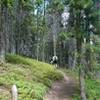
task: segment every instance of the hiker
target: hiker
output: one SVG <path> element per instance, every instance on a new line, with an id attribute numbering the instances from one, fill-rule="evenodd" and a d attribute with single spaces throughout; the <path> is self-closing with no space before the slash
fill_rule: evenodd
<path id="1" fill-rule="evenodd" d="M 52 64 L 56 66 L 54 67 L 57 67 L 58 59 L 58 57 L 57 56 L 53 56 L 50 62 Z"/>

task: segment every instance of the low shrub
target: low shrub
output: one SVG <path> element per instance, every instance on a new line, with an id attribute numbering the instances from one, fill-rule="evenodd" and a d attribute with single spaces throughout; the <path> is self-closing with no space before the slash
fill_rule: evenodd
<path id="1" fill-rule="evenodd" d="M 91 79 L 86 79 L 86 90 L 87 94 L 86 92 L 88 100 L 100 100 L 100 81 Z"/>
<path id="2" fill-rule="evenodd" d="M 48 64 L 40 62 L 37 61 L 29 58 L 18 56 L 20 55 L 13 55 L 8 54 L 7 53 L 6 58 L 7 63 L 5 64 L 0 64 L 0 86 L 2 86 L 6 87 L 9 91 L 10 93 L 12 85 L 15 84 L 16 84 L 16 85 L 18 89 L 18 94 L 19 98 L 17 99 L 22 100 L 23 100 L 24 97 L 24 100 L 43 100 L 43 97 L 47 91 L 50 86 L 51 88 L 52 83 L 56 80 L 58 80 L 62 79 L 62 75 L 59 71 L 59 70 L 56 69 L 52 66 Z M 0 100 L 6 100 L 3 95 L 0 95 Z"/>

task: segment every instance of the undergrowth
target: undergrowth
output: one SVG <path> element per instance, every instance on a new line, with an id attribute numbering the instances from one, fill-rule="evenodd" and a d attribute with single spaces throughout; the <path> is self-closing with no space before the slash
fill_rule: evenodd
<path id="1" fill-rule="evenodd" d="M 86 79 L 86 89 L 87 99 L 90 100 L 100 100 L 100 80 L 88 79 Z"/>
<path id="2" fill-rule="evenodd" d="M 11 88 L 13 84 L 17 84 L 16 85 L 18 89 L 18 100 L 43 100 L 43 97 L 47 91 L 50 86 L 51 88 L 52 83 L 56 80 L 59 80 L 63 78 L 63 77 L 60 71 L 55 68 L 52 66 L 48 64 L 40 62 L 37 61 L 29 58 L 23 57 L 16 55 L 7 54 L 6 59 L 7 63 L 1 63 L 0 66 L 0 86 L 2 86 L 6 88 L 7 90 L 11 92 Z M 0 100 L 6 100 L 4 96 L 2 95 L 0 95 L 1 99 Z"/>

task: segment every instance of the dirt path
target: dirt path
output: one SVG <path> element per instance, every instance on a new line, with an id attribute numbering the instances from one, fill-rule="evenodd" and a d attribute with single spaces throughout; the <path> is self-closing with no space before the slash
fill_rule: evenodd
<path id="1" fill-rule="evenodd" d="M 58 81 L 53 84 L 51 88 L 47 94 L 44 98 L 44 100 L 72 100 L 72 96 L 76 94 L 77 94 L 77 83 L 75 79 L 73 77 L 65 75 L 66 74 L 62 74 L 64 75 L 64 79 L 62 81 Z"/>

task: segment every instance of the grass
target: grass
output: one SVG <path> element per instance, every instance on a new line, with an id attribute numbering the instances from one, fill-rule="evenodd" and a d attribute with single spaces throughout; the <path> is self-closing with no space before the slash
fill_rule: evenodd
<path id="1" fill-rule="evenodd" d="M 88 79 L 86 79 L 86 89 L 87 99 L 90 100 L 100 100 L 100 80 Z"/>
<path id="2" fill-rule="evenodd" d="M 70 69 L 64 68 L 66 69 L 61 69 L 62 71 L 68 75 L 72 76 L 73 77 L 77 80 L 79 80 L 79 76 L 78 69 Z"/>
<path id="3" fill-rule="evenodd" d="M 15 55 L 7 54 L 6 59 L 7 63 L 1 63 L 0 66 L 0 86 L 4 87 L 8 90 L 7 91 L 11 92 L 11 88 L 13 84 L 16 84 L 18 88 L 18 100 L 43 100 L 43 97 L 47 91 L 50 86 L 51 88 L 51 86 L 54 81 L 62 79 L 63 77 L 60 71 L 55 68 L 52 66 L 48 64 L 40 62 L 37 61 L 26 57 L 22 57 L 18 55 Z M 0 94 L 0 100 L 7 100 L 5 96 Z"/>

